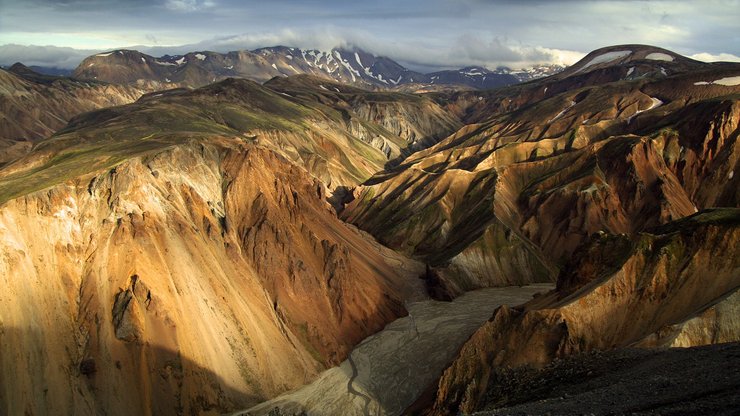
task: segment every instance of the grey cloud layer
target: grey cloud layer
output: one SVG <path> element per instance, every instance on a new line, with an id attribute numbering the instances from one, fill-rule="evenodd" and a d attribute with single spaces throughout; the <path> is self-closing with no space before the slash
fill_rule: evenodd
<path id="1" fill-rule="evenodd" d="M 109 47 L 120 47 L 147 44 L 150 54 L 179 53 L 199 49 L 225 51 L 281 44 L 326 49 L 348 43 L 394 58 L 417 69 L 432 69 L 473 64 L 519 66 L 558 59 L 558 50 L 586 52 L 607 45 L 625 43 L 655 44 L 688 55 L 704 52 L 740 55 L 740 0 L 678 1 L 614 0 L 610 1 L 556 0 L 412 0 L 403 2 L 383 0 L 373 2 L 301 0 L 246 1 L 228 0 L 101 0 L 26 0 L 22 1 L 4 0 L 0 4 L 0 43 L 23 43 L 24 33 L 36 43 L 48 33 L 48 44 L 55 44 L 56 35 L 102 37 L 109 35 L 121 40 Z M 67 66 L 76 59 L 73 55 L 63 56 L 56 51 L 45 58 L 41 49 L 27 50 L 0 48 L 0 64 L 13 59 L 8 53 L 25 54 L 58 66 Z M 184 46 L 157 47 L 163 44 Z"/>

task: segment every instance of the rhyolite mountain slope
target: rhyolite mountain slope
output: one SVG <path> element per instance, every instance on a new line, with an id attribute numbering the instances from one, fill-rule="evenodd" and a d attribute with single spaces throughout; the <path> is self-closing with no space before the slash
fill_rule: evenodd
<path id="1" fill-rule="evenodd" d="M 574 65 L 554 75 L 502 89 L 491 91 L 461 92 L 453 95 L 445 95 L 441 98 L 449 107 L 461 113 L 467 123 L 484 121 L 498 115 L 511 112 L 558 95 L 563 92 L 591 86 L 604 85 L 620 81 L 669 78 L 674 75 L 708 72 L 719 71 L 723 68 L 731 70 L 737 64 L 729 63 L 716 63 L 708 64 L 690 59 L 665 49 L 643 45 L 618 45 L 595 50 Z"/>
<path id="2" fill-rule="evenodd" d="M 41 189 L 49 185 L 49 181 L 70 178 L 80 169 L 111 164 L 123 157 L 170 144 L 178 137 L 174 132 L 187 137 L 234 136 L 244 141 L 269 148 L 305 169 L 331 190 L 344 186 L 353 186 L 365 180 L 391 160 L 401 154 L 402 149 L 444 137 L 459 126 L 459 121 L 448 115 L 434 102 L 426 98 L 400 93 L 377 93 L 354 89 L 338 94 L 333 88 L 345 87 L 307 77 L 295 81 L 293 88 L 272 89 L 249 80 L 230 79 L 195 90 L 178 89 L 148 94 L 132 104 L 86 113 L 76 118 L 55 136 L 38 144 L 33 155 L 6 166 L 1 176 L 5 177 L 5 186 L 0 189 L 0 201 L 17 196 L 17 191 L 32 186 Z M 56 169 L 53 173 L 28 176 L 26 172 L 47 165 Z M 69 154 L 84 156 L 84 164 L 69 162 Z M 104 150 L 114 155 L 107 158 L 100 158 L 96 152 Z M 393 112 L 384 109 L 387 102 Z M 429 112 L 438 116 L 429 117 L 424 113 Z M 353 101 L 354 108 L 343 100 Z M 54 164 L 55 158 L 61 161 L 60 165 Z M 371 118 L 364 112 L 373 112 Z"/>
<path id="3" fill-rule="evenodd" d="M 146 91 L 136 87 L 121 85 L 111 85 L 99 82 L 80 81 L 68 78 L 40 74 L 21 64 L 15 64 L 7 70 L 0 70 L 0 165 L 16 158 L 27 152 L 35 141 L 49 136 L 57 130 L 65 126 L 71 118 L 81 113 L 101 108 L 129 103 L 139 98 Z"/>
<path id="4" fill-rule="evenodd" d="M 184 140 L 180 145 L 153 149 L 140 156 L 132 155 L 109 169 L 82 174 L 55 186 L 6 202 L 0 210 L 0 269 L 4 288 L 0 364 L 2 374 L 14 377 L 4 382 L 0 402 L 7 414 L 56 412 L 72 414 L 156 414 L 222 412 L 247 407 L 311 380 L 318 371 L 343 359 L 353 345 L 405 312 L 402 305 L 419 273 L 404 271 L 403 264 L 414 264 L 374 244 L 368 237 L 338 220 L 321 196 L 321 184 L 275 153 L 234 138 L 213 137 L 208 140 Z"/>
<path id="5" fill-rule="evenodd" d="M 423 74 L 408 69 L 389 58 L 371 54 L 356 48 L 352 49 L 337 48 L 330 51 L 308 50 L 282 46 L 245 51 L 234 51 L 223 54 L 209 51 L 193 52 L 184 55 L 155 57 L 133 50 L 117 50 L 91 56 L 82 61 L 73 73 L 75 77 L 124 84 L 156 83 L 163 88 L 178 86 L 198 87 L 230 77 L 238 77 L 264 82 L 274 77 L 304 74 L 317 76 L 350 85 L 388 89 L 408 84 L 465 86 L 482 89 L 498 87 L 515 84 L 523 80 L 556 72 L 562 68 L 552 67 L 548 70 L 523 70 L 512 73 L 507 69 L 491 71 L 480 67 L 474 67 Z"/>
<path id="6" fill-rule="evenodd" d="M 385 93 L 381 96 L 359 90 L 329 94 L 306 78 L 293 85 L 282 85 L 279 92 L 248 80 L 229 80 L 193 91 L 176 90 L 146 95 L 133 104 L 86 113 L 53 136 L 38 143 L 31 152 L 0 170 L 0 278 L 4 287 L 0 325 L 0 374 L 13 376 L 13 381 L 3 380 L 0 398 L 5 413 L 136 414 L 224 412 L 249 406 L 310 381 L 322 368 L 342 361 L 354 345 L 404 313 L 404 300 L 424 296 L 419 279 L 423 266 L 375 243 L 368 235 L 340 221 L 326 199 L 329 186 L 354 186 L 382 167 L 389 155 L 364 141 L 378 135 L 402 148 L 407 138 L 394 135 L 385 127 L 403 123 L 405 131 L 427 134 L 447 127 L 416 113 L 437 106 L 424 98 Z M 353 136 L 351 127 L 374 134 L 364 138 Z M 393 101 L 393 116 L 383 109 L 383 101 Z M 410 118 L 402 120 L 394 114 L 401 108 Z"/>
<path id="7" fill-rule="evenodd" d="M 437 98 L 469 124 L 430 148 L 418 152 L 373 177 L 354 191 L 354 197 L 341 216 L 376 236 L 384 244 L 419 258 L 438 269 L 450 292 L 455 293 L 476 287 L 553 280 L 559 267 L 593 232 L 633 233 L 716 206 L 738 206 L 738 128 L 740 121 L 740 64 L 703 64 L 676 56 L 668 62 L 664 50 L 628 45 L 593 52 L 565 73 L 527 84 L 485 93 L 461 93 Z"/>
<path id="8" fill-rule="evenodd" d="M 439 381 L 436 398 L 429 414 L 446 415 L 505 406 L 509 404 L 514 369 L 538 368 L 550 364 L 553 360 L 584 352 L 608 350 L 623 347 L 682 347 L 740 341 L 740 291 L 740 258 L 737 254 L 740 243 L 740 208 L 725 208 L 704 211 L 632 236 L 599 234 L 580 250 L 559 276 L 557 289 L 518 308 L 502 307 L 470 339 Z M 729 361 L 726 365 L 733 366 L 737 362 Z"/>
<path id="9" fill-rule="evenodd" d="M 370 92 L 311 76 L 300 75 L 286 78 L 277 77 L 267 82 L 265 86 L 287 97 L 295 99 L 309 107 L 327 106 L 341 113 L 343 122 L 353 135 L 371 143 L 378 148 L 393 162 L 400 160 L 411 152 L 431 146 L 461 127 L 462 123 L 453 115 L 437 103 L 425 96 L 392 92 Z M 387 132 L 404 140 L 399 144 L 386 139 Z M 380 126 L 382 133 L 362 125 L 361 121 Z"/>

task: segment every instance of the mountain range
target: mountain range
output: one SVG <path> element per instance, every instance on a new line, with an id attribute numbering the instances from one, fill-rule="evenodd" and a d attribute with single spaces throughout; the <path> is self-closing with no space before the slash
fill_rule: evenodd
<path id="1" fill-rule="evenodd" d="M 374 55 L 358 49 L 334 49 L 328 52 L 279 46 L 247 51 L 237 51 L 224 54 L 207 51 L 189 53 L 185 55 L 154 57 L 132 50 L 116 50 L 91 56 L 82 61 L 72 74 L 76 78 L 128 84 L 154 82 L 167 86 L 184 86 L 197 87 L 230 77 L 239 77 L 264 82 L 276 76 L 290 76 L 300 74 L 313 75 L 360 87 L 391 88 L 410 84 L 447 85 L 466 86 L 478 89 L 492 88 L 509 85 L 558 72 L 563 68 L 555 65 L 542 65 L 527 70 L 513 71 L 503 68 L 492 71 L 482 67 L 469 67 L 456 70 L 447 70 L 424 74 L 407 69 L 389 58 Z"/>
<path id="2" fill-rule="evenodd" d="M 665 400 L 674 380 L 642 374 L 615 412 L 668 414 L 699 409 L 721 415 L 736 411 L 737 355 L 712 344 L 740 342 L 740 254 L 740 186 L 736 172 L 740 167 L 740 63 L 702 63 L 651 45 L 621 45 L 598 49 L 559 73 L 521 83 L 513 74 L 493 74 L 475 67 L 423 79 L 392 61 L 356 51 L 315 52 L 280 47 L 220 54 L 205 52 L 155 58 L 132 51 L 115 51 L 86 58 L 71 78 L 44 76 L 20 65 L 0 73 L 0 128 L 4 141 L 0 183 L 0 375 L 0 407 L 6 414 L 221 414 L 247 410 L 253 414 L 455 414 L 561 405 L 570 412 L 590 412 L 596 396 L 621 393 L 601 384 L 611 362 L 621 371 L 646 357 L 631 348 L 651 349 L 692 380 L 708 367 L 715 371 L 710 387 L 680 383 L 683 400 Z M 448 87 L 470 77 L 484 87 L 505 75 L 512 85 L 482 90 Z M 392 345 L 411 345 L 413 360 L 396 360 Z M 518 292 L 473 302 L 468 295 L 510 290 Z M 715 358 L 704 350 L 676 352 L 673 347 L 717 347 Z M 578 384 L 578 396 L 572 400 L 558 389 Z M 677 357 L 696 357 L 690 366 L 675 362 Z M 522 292 L 518 286 L 534 284 L 542 290 Z"/>

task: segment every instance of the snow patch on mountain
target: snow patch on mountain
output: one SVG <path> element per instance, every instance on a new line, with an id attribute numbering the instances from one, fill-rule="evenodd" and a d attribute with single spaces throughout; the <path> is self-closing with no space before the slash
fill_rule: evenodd
<path id="1" fill-rule="evenodd" d="M 613 61 L 624 57 L 629 55 L 633 52 L 629 50 L 622 51 L 614 51 L 605 53 L 595 57 L 582 67 L 574 73 L 579 73 L 592 66 Z"/>
<path id="2" fill-rule="evenodd" d="M 733 86 L 740 85 L 740 76 L 736 76 L 734 77 L 727 77 L 723 78 L 713 81 L 705 81 L 695 82 L 694 85 L 712 85 Z"/>
<path id="3" fill-rule="evenodd" d="M 644 58 L 650 60 L 667 61 L 669 62 L 674 61 L 675 58 L 671 55 L 665 53 L 655 52 L 648 54 L 648 55 Z"/>
<path id="4" fill-rule="evenodd" d="M 717 80 L 716 80 L 712 83 L 725 86 L 733 86 L 740 85 L 740 76 L 736 76 L 734 77 L 727 77 Z"/>
<path id="5" fill-rule="evenodd" d="M 353 82 L 357 81 L 356 80 L 356 76 L 361 77 L 360 72 L 355 69 L 344 59 L 339 59 L 339 61 L 350 73 Z"/>
<path id="6" fill-rule="evenodd" d="M 461 71 L 462 73 L 463 74 L 469 76 L 478 76 L 483 75 L 480 68 L 472 68 L 465 71 Z"/>
<path id="7" fill-rule="evenodd" d="M 564 109 L 560 112 L 554 117 L 547 122 L 548 124 L 553 122 L 557 120 L 561 117 L 570 109 L 577 104 L 576 103 L 575 101 L 570 101 L 570 104 Z"/>
<path id="8" fill-rule="evenodd" d="M 644 110 L 639 110 L 639 109 L 631 116 L 627 119 L 627 124 L 630 124 L 633 118 L 637 116 L 639 114 L 656 108 L 662 105 L 663 105 L 663 101 L 657 98 L 653 97 L 651 97 L 652 102 L 651 103 L 650 107 Z"/>

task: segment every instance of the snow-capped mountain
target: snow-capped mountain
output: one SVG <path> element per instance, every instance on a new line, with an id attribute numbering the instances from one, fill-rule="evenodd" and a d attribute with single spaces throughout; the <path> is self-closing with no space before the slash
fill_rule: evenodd
<path id="1" fill-rule="evenodd" d="M 566 67 L 562 65 L 552 64 L 541 64 L 526 68 L 514 70 L 504 67 L 497 69 L 498 71 L 509 74 L 517 78 L 521 82 L 525 82 L 557 74 L 565 69 Z"/>
<path id="2" fill-rule="evenodd" d="M 359 49 L 336 49 L 325 51 L 278 46 L 246 51 L 236 51 L 223 54 L 214 52 L 202 51 L 179 55 L 155 57 L 133 50 L 118 50 L 94 55 L 85 59 L 74 72 L 75 78 L 92 79 L 114 83 L 140 84 L 153 82 L 175 86 L 200 86 L 231 77 L 246 78 L 262 82 L 277 76 L 288 76 L 300 74 L 308 74 L 327 78 L 344 83 L 366 87 L 389 88 L 407 84 L 456 85 L 484 89 L 510 85 L 533 78 L 535 74 L 546 73 L 535 69 L 509 73 L 502 70 L 492 71 L 482 67 L 469 67 L 457 70 L 448 70 L 425 74 L 410 70 L 389 58 L 374 55 Z"/>

